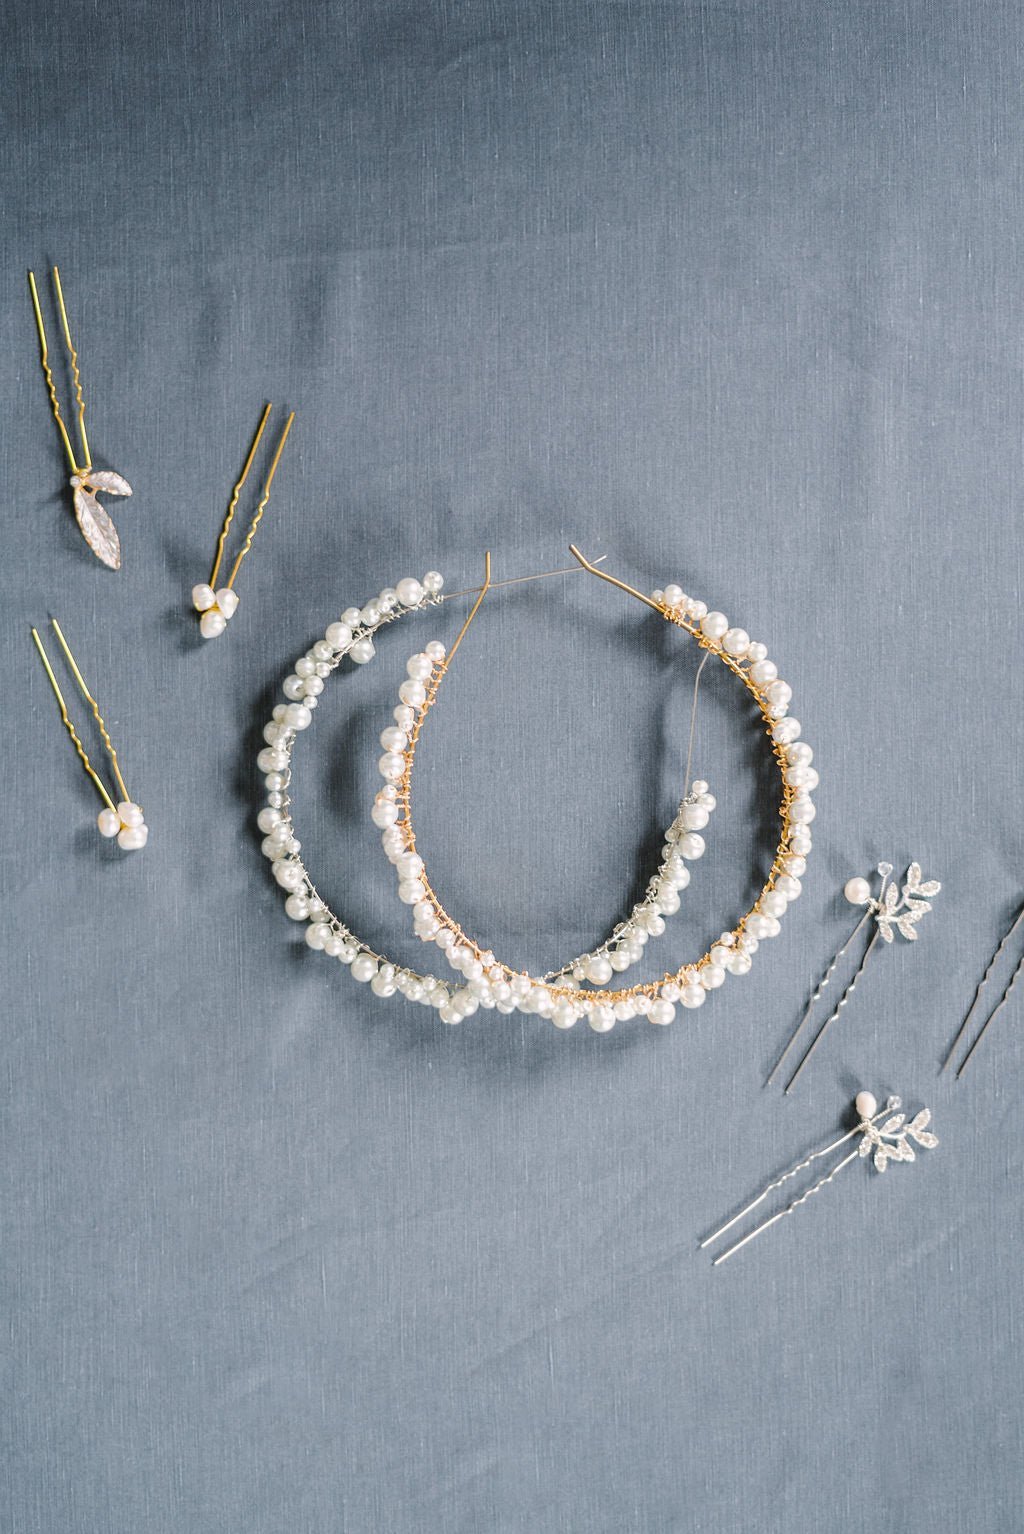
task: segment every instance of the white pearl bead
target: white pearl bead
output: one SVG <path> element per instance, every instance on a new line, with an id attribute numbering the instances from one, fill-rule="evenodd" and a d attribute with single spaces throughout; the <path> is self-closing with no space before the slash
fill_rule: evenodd
<path id="1" fill-rule="evenodd" d="M 555 1027 L 561 1030 L 570 1029 L 577 1021 L 577 1011 L 570 1001 L 562 1000 L 557 1003 L 552 1012 L 551 1020 Z"/>
<path id="2" fill-rule="evenodd" d="M 586 977 L 592 982 L 599 985 L 605 985 L 610 981 L 612 974 L 612 967 L 608 958 L 603 955 L 595 955 L 587 961 L 585 968 Z"/>
<path id="3" fill-rule="evenodd" d="M 788 902 L 797 899 L 802 892 L 802 886 L 799 879 L 787 874 L 781 874 L 776 879 L 774 888 L 779 893 L 783 895 Z"/>
<path id="4" fill-rule="evenodd" d="M 679 585 L 674 583 L 666 586 L 662 594 L 663 604 L 670 609 L 678 608 L 683 602 L 685 598 L 685 594 Z"/>
<path id="5" fill-rule="evenodd" d="M 776 664 L 768 659 L 763 659 L 750 666 L 749 671 L 750 677 L 759 687 L 763 687 L 777 678 L 778 673 Z"/>
<path id="6" fill-rule="evenodd" d="M 747 918 L 745 932 L 741 937 L 740 941 L 745 951 L 749 951 L 744 942 L 744 937 L 748 935 L 756 940 L 765 935 L 765 929 L 766 917 L 755 912 Z"/>
<path id="7" fill-rule="evenodd" d="M 285 716 L 288 727 L 297 731 L 308 727 L 312 719 L 312 713 L 308 705 L 299 703 L 293 703 L 288 705 Z"/>
<path id="8" fill-rule="evenodd" d="M 426 696 L 426 690 L 422 682 L 409 679 L 402 684 L 399 689 L 399 696 L 402 702 L 411 707 L 418 708 L 424 703 Z"/>
<path id="9" fill-rule="evenodd" d="M 398 581 L 395 588 L 398 599 L 403 606 L 410 607 L 416 606 L 422 601 L 424 594 L 424 588 L 418 580 L 407 576 Z"/>
<path id="10" fill-rule="evenodd" d="M 715 964 L 709 963 L 700 970 L 700 982 L 706 991 L 716 989 L 724 983 L 726 976 L 725 969 Z"/>
<path id="11" fill-rule="evenodd" d="M 598 1005 L 590 1009 L 587 1014 L 587 1021 L 592 1030 L 598 1033 L 606 1033 L 614 1027 L 615 1021 L 614 1013 L 611 1007 L 604 1005 Z"/>
<path id="12" fill-rule="evenodd" d="M 725 615 L 717 611 L 711 611 L 700 619 L 700 628 L 704 635 L 714 640 L 718 641 L 722 639 L 729 629 L 729 623 Z"/>
<path id="13" fill-rule="evenodd" d="M 726 946 L 722 944 L 716 944 L 711 947 L 709 954 L 709 958 L 712 966 L 726 968 L 733 951 L 732 945 Z"/>
<path id="14" fill-rule="evenodd" d="M 402 752 L 408 744 L 408 735 L 396 726 L 389 726 L 384 729 L 380 736 L 380 744 L 388 752 Z"/>
<path id="15" fill-rule="evenodd" d="M 264 834 L 268 834 L 281 825 L 283 817 L 281 811 L 277 809 L 267 807 L 260 810 L 257 816 L 257 825 Z"/>
<path id="16" fill-rule="evenodd" d="M 200 613 L 204 612 L 213 607 L 216 601 L 216 596 L 211 586 L 202 583 L 194 586 L 191 595 L 193 607 Z"/>
<path id="17" fill-rule="evenodd" d="M 359 616 L 359 621 L 362 627 L 375 627 L 379 622 L 382 615 L 379 607 L 375 601 L 369 601 L 361 610 Z"/>
<path id="18" fill-rule="evenodd" d="M 683 1008 L 694 1009 L 703 1005 L 706 999 L 707 992 L 702 984 L 691 981 L 681 987 L 680 1000 Z"/>
<path id="19" fill-rule="evenodd" d="M 752 663 L 760 662 L 766 660 L 768 653 L 767 648 L 762 642 L 751 642 L 748 647 L 747 654 L 748 660 Z"/>
<path id="20" fill-rule="evenodd" d="M 861 1091 L 856 1095 L 854 1106 L 861 1120 L 872 1119 L 878 1111 L 877 1101 L 873 1094 L 867 1091 Z"/>
<path id="21" fill-rule="evenodd" d="M 122 801 L 117 806 L 117 812 L 123 825 L 128 828 L 134 828 L 139 827 L 143 824 L 144 818 L 142 810 L 138 805 L 130 801 Z"/>
<path id="22" fill-rule="evenodd" d="M 679 840 L 678 845 L 681 854 L 685 859 L 694 860 L 699 858 L 704 854 L 706 845 L 704 839 L 698 833 L 690 831 L 684 834 Z"/>
<path id="23" fill-rule="evenodd" d="M 776 724 L 772 731 L 772 738 L 775 743 L 784 746 L 797 740 L 801 732 L 801 725 L 794 717 L 788 717 Z"/>
<path id="24" fill-rule="evenodd" d="M 329 624 L 325 632 L 325 639 L 334 651 L 342 651 L 352 642 L 352 629 L 346 624 L 339 622 Z"/>
<path id="25" fill-rule="evenodd" d="M 805 827 L 797 826 L 791 833 L 789 837 L 789 845 L 794 853 L 805 858 L 811 851 L 813 845 L 811 835 Z"/>
<path id="26" fill-rule="evenodd" d="M 282 687 L 285 696 L 292 700 L 297 701 L 302 698 L 307 681 L 296 674 L 289 674 L 284 680 Z"/>
<path id="27" fill-rule="evenodd" d="M 733 975 L 738 976 L 748 973 L 751 967 L 751 960 L 748 954 L 741 951 L 734 951 L 731 956 L 730 961 L 727 967 Z"/>
<path id="28" fill-rule="evenodd" d="M 802 856 L 794 854 L 787 854 L 782 861 L 783 870 L 797 878 L 802 878 L 806 870 L 806 859 Z"/>
<path id="29" fill-rule="evenodd" d="M 403 855 L 399 860 L 396 866 L 401 877 L 408 880 L 418 878 L 423 871 L 424 867 L 423 859 L 418 854 L 410 852 Z"/>
<path id="30" fill-rule="evenodd" d="M 790 766 L 810 765 L 813 759 L 813 750 L 807 742 L 797 741 L 788 746 L 786 753 L 786 759 Z"/>
<path id="31" fill-rule="evenodd" d="M 709 811 L 701 803 L 683 804 L 680 817 L 684 829 L 698 831 L 704 829 L 708 824 L 710 816 Z"/>
<path id="32" fill-rule="evenodd" d="M 748 651 L 750 643 L 749 635 L 741 628 L 735 627 L 727 630 L 723 639 L 723 648 L 726 653 L 738 658 L 744 656 Z"/>
<path id="33" fill-rule="evenodd" d="M 297 921 L 304 921 L 309 915 L 309 904 L 305 895 L 300 893 L 293 893 L 288 896 L 285 902 L 285 910 L 290 919 Z"/>
<path id="34" fill-rule="evenodd" d="M 393 611 L 397 603 L 397 594 L 393 588 L 388 587 L 382 590 L 377 599 L 378 605 L 382 613 L 387 614 Z"/>
<path id="35" fill-rule="evenodd" d="M 304 876 L 301 868 L 297 864 L 282 860 L 274 862 L 273 871 L 276 880 L 284 889 L 295 890 L 302 885 Z"/>
<path id="36" fill-rule="evenodd" d="M 324 680 L 318 676 L 314 676 L 306 679 L 303 683 L 303 697 L 308 699 L 317 697 L 324 692 Z"/>
<path id="37" fill-rule="evenodd" d="M 438 663 L 444 660 L 447 653 L 446 647 L 442 642 L 434 640 L 429 643 L 425 646 L 424 652 L 433 663 Z"/>
<path id="38" fill-rule="evenodd" d="M 855 905 L 864 905 L 871 899 L 871 889 L 867 878 L 856 876 L 848 880 L 844 887 L 844 895 L 848 902 Z"/>
<path id="39" fill-rule="evenodd" d="M 690 599 L 688 603 L 688 609 L 690 613 L 695 619 L 700 620 L 708 613 L 707 604 L 700 600 L 696 599 Z"/>
<path id="40" fill-rule="evenodd" d="M 430 570 L 424 575 L 422 583 L 425 591 L 431 595 L 435 595 L 440 592 L 444 584 L 444 578 L 442 574 L 434 570 Z"/>
<path id="41" fill-rule="evenodd" d="M 429 678 L 433 669 L 433 664 L 428 656 L 421 652 L 409 658 L 406 667 L 408 677 L 414 680 L 422 682 Z"/>
<path id="42" fill-rule="evenodd" d="M 324 923 L 312 923 L 305 929 L 304 939 L 308 947 L 316 951 L 322 951 L 328 938 L 331 934 L 331 929 L 329 925 Z"/>
<path id="43" fill-rule="evenodd" d="M 353 662 L 361 665 L 370 661 L 376 652 L 372 641 L 367 635 L 354 642 L 348 653 Z"/>
<path id="44" fill-rule="evenodd" d="M 393 981 L 379 973 L 372 977 L 370 983 L 371 989 L 378 997 L 389 997 L 394 995 L 397 988 Z"/>
<path id="45" fill-rule="evenodd" d="M 116 810 L 109 808 L 104 808 L 98 815 L 97 823 L 100 833 L 107 838 L 112 838 L 118 835 L 121 828 L 121 820 Z"/>
<path id="46" fill-rule="evenodd" d="M 231 587 L 222 587 L 216 593 L 216 600 L 217 606 L 227 621 L 230 619 L 238 609 L 239 598 Z"/>
<path id="47" fill-rule="evenodd" d="M 399 704 L 392 712 L 392 716 L 398 728 L 407 734 L 412 728 L 415 722 L 415 710 L 406 705 Z"/>
<path id="48" fill-rule="evenodd" d="M 226 627 L 226 621 L 222 613 L 215 607 L 204 612 L 200 620 L 200 630 L 202 637 L 209 639 L 221 635 Z"/>
<path id="49" fill-rule="evenodd" d="M 398 753 L 386 752 L 379 758 L 378 769 L 382 777 L 390 781 L 396 782 L 402 777 L 405 767 L 404 757 Z"/>
<path id="50" fill-rule="evenodd" d="M 788 768 L 784 775 L 785 784 L 794 788 L 807 787 L 809 783 L 809 776 L 815 769 L 801 765 Z"/>
<path id="51" fill-rule="evenodd" d="M 371 811 L 371 820 L 376 827 L 382 830 L 395 824 L 399 817 L 400 812 L 397 805 L 386 801 L 379 803 L 375 803 Z"/>
<path id="52" fill-rule="evenodd" d="M 790 820 L 799 825 L 806 825 L 813 821 L 816 815 L 816 808 L 810 800 L 798 800 L 790 806 L 789 813 Z"/>
<path id="53" fill-rule="evenodd" d="M 776 679 L 768 684 L 765 690 L 765 695 L 772 705 L 788 704 L 792 697 L 792 688 L 784 680 Z"/>
<path id="54" fill-rule="evenodd" d="M 654 1000 L 647 1014 L 650 1023 L 660 1026 L 667 1026 L 674 1021 L 676 1013 L 675 1005 L 669 1000 L 661 998 Z"/>
<path id="55" fill-rule="evenodd" d="M 609 962 L 614 972 L 621 973 L 629 968 L 632 961 L 628 952 L 620 947 L 612 951 L 609 955 Z"/>
<path id="56" fill-rule="evenodd" d="M 122 829 L 117 837 L 118 845 L 124 850 L 138 850 L 145 846 L 148 839 L 148 828 L 144 825 Z"/>
<path id="57" fill-rule="evenodd" d="M 352 962 L 351 971 L 353 978 L 362 983 L 368 983 L 378 971 L 377 962 L 370 954 L 361 951 Z"/>
<path id="58" fill-rule="evenodd" d="M 778 890 L 773 890 L 761 895 L 759 902 L 760 909 L 766 916 L 779 917 L 785 913 L 788 903 L 787 896 Z"/>

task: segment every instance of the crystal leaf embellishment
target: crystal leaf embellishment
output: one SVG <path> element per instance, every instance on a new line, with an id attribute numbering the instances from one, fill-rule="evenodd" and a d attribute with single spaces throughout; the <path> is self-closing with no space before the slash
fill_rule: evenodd
<path id="1" fill-rule="evenodd" d="M 901 892 L 893 882 L 886 885 L 878 901 L 873 902 L 873 909 L 880 933 L 886 943 L 891 943 L 894 938 L 894 929 L 910 942 L 918 938 L 917 923 L 931 908 L 930 899 L 941 891 L 941 883 L 935 880 L 923 881 L 920 865 L 913 861 L 909 866 Z M 891 870 L 891 865 L 880 864 L 878 868 L 885 880 Z"/>
<path id="2" fill-rule="evenodd" d="M 98 491 L 117 496 L 130 496 L 132 492 L 130 485 L 123 477 L 112 471 L 94 471 L 90 469 L 72 477 L 70 482 L 73 489 L 75 515 L 82 533 L 93 552 L 107 567 L 117 570 L 122 565 L 119 538 L 112 520 L 97 498 Z"/>
<path id="3" fill-rule="evenodd" d="M 861 1159 L 873 1156 L 873 1163 L 877 1171 L 884 1172 L 890 1161 L 910 1163 L 916 1161 L 916 1154 L 910 1140 L 914 1140 L 921 1148 L 932 1149 L 939 1145 L 938 1137 L 926 1128 L 931 1119 L 930 1109 L 924 1108 L 907 1125 L 906 1115 L 901 1113 L 889 1118 L 879 1126 L 866 1119 L 858 1126 L 863 1136 L 859 1151 Z"/>

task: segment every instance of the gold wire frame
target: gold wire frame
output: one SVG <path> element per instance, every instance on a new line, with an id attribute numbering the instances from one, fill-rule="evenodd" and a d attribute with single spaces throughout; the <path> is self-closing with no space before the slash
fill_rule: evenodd
<path id="1" fill-rule="evenodd" d="M 788 765 L 785 746 L 775 741 L 772 733 L 778 721 L 772 718 L 756 684 L 743 667 L 700 629 L 699 623 L 659 603 L 588 561 L 574 544 L 569 550 L 584 569 L 633 597 L 693 637 L 700 647 L 720 659 L 744 684 L 754 698 L 766 726 L 769 742 L 781 773 L 782 791 L 779 813 L 784 828 L 766 881 L 753 905 L 732 930 L 733 943 L 737 942 L 751 916 L 757 913 L 760 899 L 774 888 L 788 850 L 788 839 L 795 828 L 788 817 L 796 792 L 785 781 Z M 412 771 L 419 737 L 453 657 L 490 586 L 490 554 L 485 557 L 485 583 L 471 613 L 446 657 L 435 665 L 404 751 L 404 769 L 397 786 L 407 851 L 418 852 L 412 818 Z M 710 948 L 701 958 L 657 979 L 626 988 L 583 990 L 530 976 L 531 982 L 559 1000 L 609 1006 L 645 995 L 655 999 L 666 984 L 684 985 L 712 964 Z M 497 967 L 507 981 L 523 975 L 494 957 L 450 917 L 429 881 L 425 866 L 417 876 L 437 920 L 480 961 L 487 954 L 490 968 Z"/>
<path id="2" fill-rule="evenodd" d="M 234 487 L 219 535 L 209 582 L 210 587 L 215 590 L 223 559 L 226 539 L 234 518 L 239 498 L 248 476 L 273 407 L 269 401 L 263 411 L 239 478 Z M 294 411 L 288 415 L 266 476 L 261 496 L 242 547 L 233 564 L 226 586 L 232 589 L 243 561 L 251 548 L 255 534 L 269 502 L 273 480 L 295 417 Z"/>
<path id="3" fill-rule="evenodd" d="M 33 627 L 30 632 L 57 700 L 63 724 L 67 730 L 84 769 L 107 807 L 116 811 L 116 803 L 93 766 L 71 718 L 60 687 L 37 629 Z M 81 693 L 88 703 L 98 726 L 112 768 L 117 791 L 124 802 L 132 802 L 123 778 L 116 750 L 113 744 L 95 698 L 88 687 L 57 620 L 51 619 L 53 629 Z"/>

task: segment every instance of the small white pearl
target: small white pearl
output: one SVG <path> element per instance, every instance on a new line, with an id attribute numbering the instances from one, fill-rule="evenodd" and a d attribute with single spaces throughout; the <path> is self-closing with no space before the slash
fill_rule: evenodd
<path id="1" fill-rule="evenodd" d="M 844 895 L 848 902 L 855 905 L 864 905 L 871 899 L 871 889 L 867 878 L 856 876 L 848 880 L 844 887 Z"/>
<path id="2" fill-rule="evenodd" d="M 288 896 L 285 902 L 285 910 L 290 919 L 297 921 L 305 920 L 309 913 L 309 903 L 305 895 L 300 893 L 293 893 Z"/>
<path id="3" fill-rule="evenodd" d="M 553 1009 L 551 1016 L 551 1020 L 555 1027 L 561 1030 L 570 1029 L 577 1021 L 577 1012 L 572 1003 L 565 1000 L 560 1000 Z"/>
<path id="4" fill-rule="evenodd" d="M 710 816 L 709 812 L 701 803 L 684 804 L 679 816 L 684 829 L 698 831 L 704 829 L 708 824 Z"/>
<path id="5" fill-rule="evenodd" d="M 678 608 L 683 602 L 685 598 L 685 594 L 680 586 L 674 583 L 666 586 L 662 594 L 663 602 L 665 606 L 671 609 Z"/>
<path id="6" fill-rule="evenodd" d="M 598 1005 L 590 1009 L 587 1013 L 587 1021 L 592 1030 L 598 1033 L 607 1033 L 614 1027 L 615 1021 L 614 1013 L 611 1007 L 604 1005 Z"/>
<path id="7" fill-rule="evenodd" d="M 867 1091 L 862 1091 L 857 1094 L 854 1104 L 856 1111 L 862 1120 L 870 1119 L 874 1117 L 878 1110 L 877 1101 L 873 1094 Z"/>
<path id="8" fill-rule="evenodd" d="M 342 651 L 352 642 L 352 629 L 346 624 L 339 622 L 334 622 L 327 627 L 324 638 L 334 651 Z"/>
<path id="9" fill-rule="evenodd" d="M 330 925 L 323 923 L 312 923 L 305 929 L 304 939 L 308 947 L 315 951 L 322 951 L 331 933 Z"/>
<path id="10" fill-rule="evenodd" d="M 396 726 L 389 726 L 384 729 L 380 736 L 380 744 L 388 752 L 402 752 L 408 744 L 408 735 Z"/>
<path id="11" fill-rule="evenodd" d="M 141 826 L 144 821 L 143 811 L 140 806 L 130 801 L 122 801 L 117 806 L 117 812 L 123 825 L 127 828 L 136 828 Z"/>
<path id="12" fill-rule="evenodd" d="M 202 637 L 209 639 L 221 635 L 226 627 L 226 621 L 223 615 L 217 608 L 213 607 L 203 613 L 200 622 L 200 630 Z"/>
<path id="13" fill-rule="evenodd" d="M 675 1005 L 670 1001 L 663 998 L 658 998 L 652 1004 L 647 1015 L 650 1023 L 660 1026 L 667 1026 L 674 1021 L 676 1013 Z"/>
<path id="14" fill-rule="evenodd" d="M 811 800 L 799 799 L 790 806 L 789 815 L 791 821 L 798 825 L 808 825 L 813 821 L 816 815 L 816 809 Z"/>
<path id="15" fill-rule="evenodd" d="M 704 839 L 698 833 L 690 831 L 684 834 L 679 840 L 678 845 L 681 854 L 685 859 L 694 860 L 699 858 L 704 854 L 706 845 Z"/>
<path id="16" fill-rule="evenodd" d="M 295 890 L 302 885 L 304 877 L 302 869 L 297 864 L 281 860 L 274 863 L 273 872 L 276 880 L 284 889 Z"/>
<path id="17" fill-rule="evenodd" d="M 402 777 L 405 767 L 405 760 L 401 754 L 393 752 L 385 752 L 378 761 L 378 769 L 382 777 L 390 781 L 396 782 Z"/>
<path id="18" fill-rule="evenodd" d="M 788 745 L 797 740 L 801 732 L 801 725 L 795 718 L 787 717 L 775 725 L 772 731 L 772 738 L 775 743 L 783 746 Z"/>
<path id="19" fill-rule="evenodd" d="M 808 787 L 810 776 L 815 770 L 802 764 L 788 768 L 784 775 L 784 779 L 787 785 L 795 788 Z"/>
<path id="20" fill-rule="evenodd" d="M 124 850 L 138 850 L 144 847 L 148 839 L 148 829 L 144 824 L 139 826 L 123 829 L 117 836 L 118 845 Z"/>
<path id="21" fill-rule="evenodd" d="M 799 879 L 787 874 L 781 874 L 776 879 L 774 888 L 779 893 L 783 895 L 788 902 L 797 899 L 802 892 L 802 886 Z"/>
<path id="22" fill-rule="evenodd" d="M 315 662 L 322 664 L 332 661 L 334 657 L 332 646 L 324 639 L 317 641 L 312 648 L 312 656 Z M 319 664 L 317 670 L 319 675 Z"/>
<path id="23" fill-rule="evenodd" d="M 375 803 L 371 811 L 371 820 L 376 827 L 382 830 L 394 824 L 398 820 L 400 812 L 397 805 L 385 801 L 380 803 Z"/>
<path id="24" fill-rule="evenodd" d="M 308 705 L 300 703 L 293 703 L 288 705 L 286 713 L 286 722 L 289 728 L 298 731 L 309 727 L 312 719 L 312 713 Z"/>
<path id="25" fill-rule="evenodd" d="M 378 605 L 375 601 L 370 601 L 361 609 L 359 617 L 360 624 L 365 627 L 375 627 L 379 622 L 382 615 Z"/>
<path id="26" fill-rule="evenodd" d="M 727 630 L 723 639 L 723 648 L 726 653 L 738 658 L 744 656 L 748 651 L 750 643 L 749 636 L 742 628 L 735 627 Z"/>
<path id="27" fill-rule="evenodd" d="M 296 674 L 289 674 L 284 680 L 282 687 L 285 696 L 292 700 L 297 701 L 302 698 L 307 681 Z"/>
<path id="28" fill-rule="evenodd" d="M 216 596 L 211 586 L 202 583 L 194 586 L 191 595 L 193 607 L 200 613 L 204 612 L 213 607 L 216 601 Z"/>
<path id="29" fill-rule="evenodd" d="M 694 1009 L 702 1006 L 706 1000 L 707 993 L 703 985 L 698 982 L 691 981 L 681 987 L 680 1000 L 683 1008 Z"/>
<path id="30" fill-rule="evenodd" d="M 351 970 L 353 978 L 362 983 L 368 983 L 378 971 L 377 962 L 370 954 L 362 952 L 352 961 Z"/>
<path id="31" fill-rule="evenodd" d="M 599 985 L 607 984 L 612 975 L 612 967 L 608 958 L 603 955 L 595 955 L 587 961 L 585 968 L 586 977 L 592 982 Z"/>
<path id="32" fill-rule="evenodd" d="M 377 599 L 378 605 L 382 613 L 387 614 L 392 612 L 397 604 L 397 594 L 393 588 L 388 587 L 382 590 Z"/>
<path id="33" fill-rule="evenodd" d="M 406 667 L 407 674 L 410 679 L 421 682 L 427 680 L 431 675 L 433 668 L 433 664 L 430 659 L 425 653 L 421 652 L 411 657 L 408 661 Z"/>
<path id="34" fill-rule="evenodd" d="M 752 642 L 748 646 L 747 657 L 752 664 L 766 660 L 768 653 L 767 648 L 762 642 Z"/>
<path id="35" fill-rule="evenodd" d="M 790 766 L 809 766 L 813 759 L 813 751 L 809 744 L 803 741 L 796 741 L 788 746 L 786 753 L 786 759 Z"/>
<path id="36" fill-rule="evenodd" d="M 750 951 L 744 941 L 745 936 L 749 936 L 757 940 L 766 935 L 765 928 L 768 918 L 754 911 L 746 920 L 745 933 L 741 935 L 740 941 L 746 951 Z"/>
<path id="37" fill-rule="evenodd" d="M 784 680 L 776 679 L 768 684 L 765 690 L 765 697 L 774 705 L 788 704 L 792 697 L 792 688 Z"/>
<path id="38" fill-rule="evenodd" d="M 295 674 L 302 678 L 308 678 L 316 673 L 316 663 L 310 655 L 304 655 L 295 662 L 294 669 Z"/>
<path id="39" fill-rule="evenodd" d="M 407 576 L 398 581 L 395 588 L 398 599 L 403 606 L 410 607 L 416 606 L 422 601 L 424 594 L 424 588 L 418 580 Z"/>
<path id="40" fill-rule="evenodd" d="M 789 834 L 789 846 L 795 854 L 805 858 L 810 854 L 813 845 L 811 836 L 806 827 L 798 826 Z"/>
<path id="41" fill-rule="evenodd" d="M 216 600 L 217 606 L 227 621 L 233 616 L 237 609 L 239 602 L 239 598 L 232 588 L 222 587 L 216 593 Z"/>
<path id="42" fill-rule="evenodd" d="M 725 615 L 717 611 L 711 611 L 700 619 L 700 629 L 707 637 L 717 641 L 721 640 L 728 631 L 729 627 L 728 620 Z"/>
<path id="43" fill-rule="evenodd" d="M 444 578 L 442 574 L 436 571 L 431 570 L 424 575 L 422 584 L 426 594 L 435 595 L 440 592 L 444 584 Z"/>
<path id="44" fill-rule="evenodd" d="M 714 967 L 726 968 L 732 953 L 732 947 L 727 947 L 720 944 L 716 944 L 710 949 L 709 956 L 710 963 Z"/>
<path id="45" fill-rule="evenodd" d="M 121 820 L 116 810 L 105 808 L 98 815 L 97 823 L 100 833 L 107 838 L 112 838 L 118 835 L 121 828 Z"/>
<path id="46" fill-rule="evenodd" d="M 632 961 L 628 952 L 620 947 L 612 951 L 609 955 L 609 962 L 613 971 L 620 973 L 625 971 L 629 968 Z"/>
<path id="47" fill-rule="evenodd" d="M 260 810 L 257 816 L 257 825 L 264 834 L 268 834 L 281 825 L 283 818 L 281 811 L 277 809 L 267 807 Z"/>
<path id="48" fill-rule="evenodd" d="M 424 652 L 433 663 L 438 663 L 444 660 L 447 653 L 446 646 L 441 642 L 436 640 L 428 643 L 425 647 Z"/>
<path id="49" fill-rule="evenodd" d="M 370 983 L 371 989 L 378 997 L 389 997 L 395 994 L 397 988 L 393 980 L 388 979 L 383 974 L 379 973 L 372 977 Z"/>
<path id="50" fill-rule="evenodd" d="M 744 975 L 750 971 L 751 965 L 751 960 L 748 954 L 740 951 L 734 951 L 727 967 L 732 974 L 736 976 Z"/>
<path id="51" fill-rule="evenodd" d="M 401 684 L 399 691 L 399 696 L 402 702 L 411 707 L 418 708 L 424 703 L 426 696 L 426 690 L 422 682 L 410 679 Z"/>
<path id="52" fill-rule="evenodd" d="M 699 976 L 701 985 L 707 990 L 712 990 L 718 988 L 724 983 L 726 976 L 725 969 L 713 963 L 709 963 L 702 968 Z"/>
<path id="53" fill-rule="evenodd" d="M 303 697 L 307 699 L 317 697 L 324 692 L 324 680 L 318 676 L 314 676 L 306 679 L 303 683 Z"/>
<path id="54" fill-rule="evenodd" d="M 752 680 L 760 687 L 764 687 L 775 680 L 778 675 L 777 667 L 775 663 L 767 659 L 763 659 L 750 666 L 749 673 Z"/>
<path id="55" fill-rule="evenodd" d="M 707 604 L 700 600 L 691 598 L 688 603 L 688 609 L 690 613 L 695 619 L 699 620 L 703 619 L 708 612 Z"/>
<path id="56" fill-rule="evenodd" d="M 787 909 L 788 901 L 784 893 L 777 890 L 773 890 L 761 895 L 759 902 L 759 908 L 764 915 L 772 917 L 781 917 Z"/>
<path id="57" fill-rule="evenodd" d="M 372 640 L 366 636 L 354 642 L 348 653 L 353 662 L 360 665 L 365 664 L 373 658 L 375 650 Z"/>
<path id="58" fill-rule="evenodd" d="M 787 854 L 782 861 L 784 871 L 797 878 L 802 878 L 806 870 L 806 859 L 802 856 L 794 854 Z"/>

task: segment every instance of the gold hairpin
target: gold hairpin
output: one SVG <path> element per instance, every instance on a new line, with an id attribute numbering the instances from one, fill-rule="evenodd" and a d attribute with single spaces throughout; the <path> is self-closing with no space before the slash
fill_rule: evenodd
<path id="1" fill-rule="evenodd" d="M 112 767 L 117 803 L 94 768 L 72 721 L 64 698 L 38 631 L 33 626 L 31 633 L 59 705 L 62 720 L 85 770 L 105 805 L 98 817 L 98 827 L 103 837 L 116 837 L 122 850 L 136 850 L 146 846 L 148 831 L 141 806 L 131 800 L 122 774 L 117 755 L 96 701 L 85 681 L 57 620 L 51 619 L 52 627 L 80 690 L 92 711 Z"/>
<path id="2" fill-rule="evenodd" d="M 53 413 L 72 472 L 70 481 L 76 518 L 82 534 L 98 559 L 112 569 L 119 569 L 121 564 L 120 540 L 112 520 L 97 498 L 97 491 L 117 496 L 129 496 L 133 493 L 127 481 L 115 472 L 94 470 L 85 425 L 85 408 L 77 352 L 72 341 L 58 267 L 53 266 L 52 276 L 58 310 L 69 359 L 76 403 L 76 424 L 82 463 L 78 461 L 67 426 L 63 418 L 50 364 L 47 337 L 34 274 L 29 270 L 28 277 L 41 351 L 41 362 Z"/>
<path id="3" fill-rule="evenodd" d="M 214 561 L 209 581 L 193 586 L 192 605 L 200 615 L 200 632 L 205 639 L 216 637 L 224 632 L 227 622 L 237 609 L 239 599 L 233 588 L 242 563 L 250 549 L 256 532 L 270 498 L 272 483 L 295 416 L 294 411 L 288 415 L 266 477 L 262 493 L 243 545 L 234 562 L 226 585 L 218 589 L 216 585 L 223 558 L 225 542 L 234 517 L 238 500 L 252 465 L 273 406 L 269 402 L 264 409 L 240 476 L 234 487 L 218 539 Z"/>

